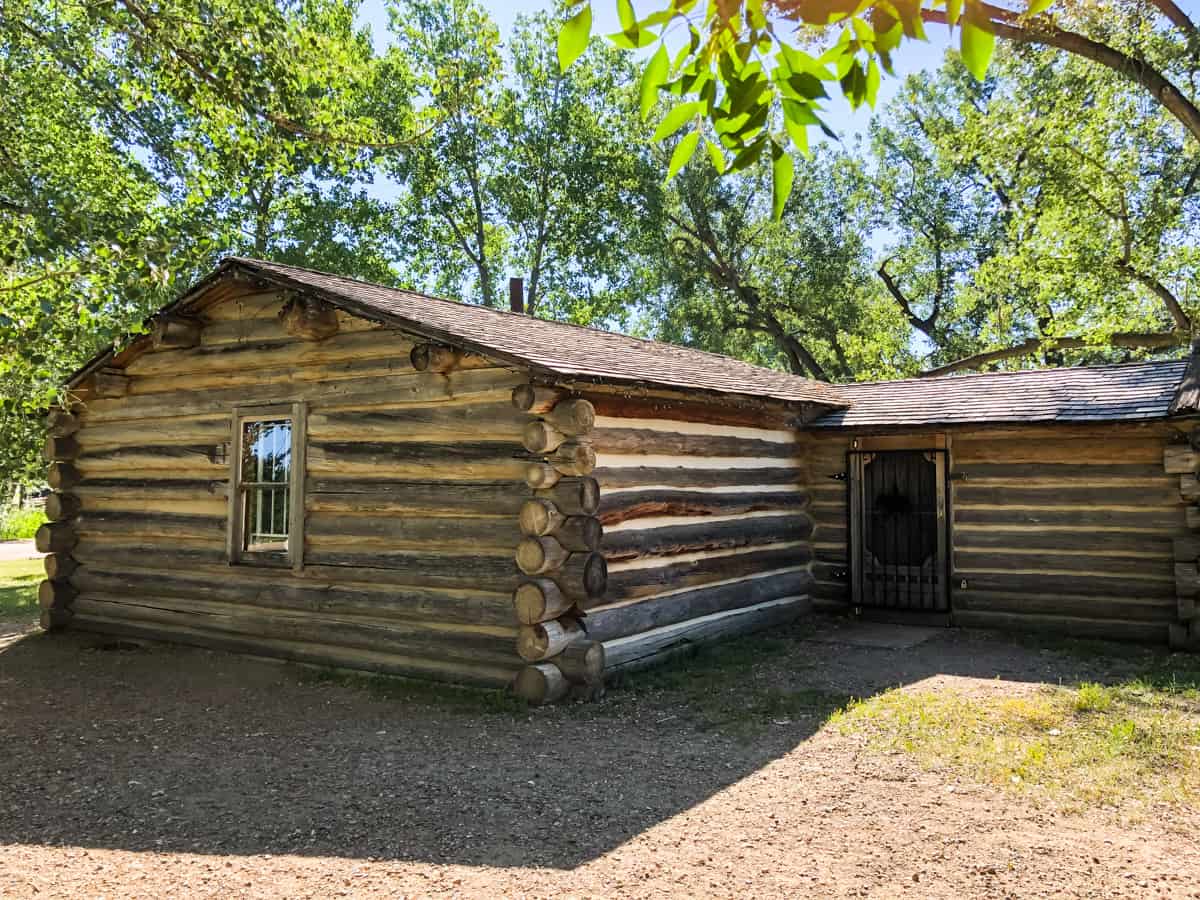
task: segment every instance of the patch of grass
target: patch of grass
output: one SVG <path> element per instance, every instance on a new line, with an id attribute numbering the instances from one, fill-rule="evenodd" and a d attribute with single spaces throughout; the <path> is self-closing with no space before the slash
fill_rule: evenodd
<path id="1" fill-rule="evenodd" d="M 1200 701 L 1184 692 L 1159 691 L 1140 678 L 1108 686 L 1088 682 L 1072 687 L 1046 687 L 1035 693 L 1016 697 L 963 695 L 952 691 L 924 692 L 896 689 L 849 707 L 831 718 L 844 733 L 864 733 L 875 750 L 902 750 L 913 755 L 925 768 L 954 768 L 972 779 L 1079 805 L 1119 805 L 1127 801 L 1193 804 L 1200 800 Z"/>
<path id="2" fill-rule="evenodd" d="M 307 685 L 332 685 L 351 690 L 365 692 L 380 699 L 428 704 L 472 714 L 511 714 L 528 711 L 528 704 L 504 690 L 470 687 L 353 670 L 293 664 L 298 671 L 298 682 Z"/>
<path id="3" fill-rule="evenodd" d="M 36 619 L 38 614 L 37 595 L 37 585 L 45 578 L 41 559 L 0 562 L 0 620 L 12 620 L 23 621 Z"/>
<path id="4" fill-rule="evenodd" d="M 10 507 L 0 509 L 0 540 L 17 540 L 30 539 L 34 537 L 39 527 L 47 521 L 44 511 L 40 508 L 23 508 Z"/>
<path id="5" fill-rule="evenodd" d="M 652 669 L 631 673 L 617 687 L 618 692 L 638 697 L 653 697 L 663 709 L 676 709 L 702 729 L 717 731 L 746 739 L 753 738 L 773 726 L 805 721 L 816 731 L 833 712 L 845 706 L 851 698 L 847 695 L 812 689 L 798 689 L 774 684 L 763 674 L 772 658 L 795 650 L 798 640 L 815 626 L 801 621 L 771 636 L 755 635 L 700 647 Z"/>

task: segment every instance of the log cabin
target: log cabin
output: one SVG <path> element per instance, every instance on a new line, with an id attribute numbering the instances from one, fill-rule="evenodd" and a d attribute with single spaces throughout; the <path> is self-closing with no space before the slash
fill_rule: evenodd
<path id="1" fill-rule="evenodd" d="M 1193 362 L 1168 362 L 832 386 L 703 352 L 436 298 L 291 266 L 233 257 L 146 323 L 146 332 L 96 356 L 69 380 L 65 403 L 48 416 L 49 520 L 36 537 L 48 574 L 40 589 L 43 627 L 166 640 L 319 664 L 511 688 L 533 703 L 596 694 L 607 680 L 711 640 L 782 625 L 818 607 L 905 621 L 1054 630 L 1190 646 L 1200 645 L 1197 617 L 1200 441 L 1193 432 L 1200 382 Z"/>

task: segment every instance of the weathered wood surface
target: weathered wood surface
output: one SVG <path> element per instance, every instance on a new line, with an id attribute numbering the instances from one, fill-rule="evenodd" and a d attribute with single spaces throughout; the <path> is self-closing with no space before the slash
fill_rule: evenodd
<path id="1" fill-rule="evenodd" d="M 812 574 L 805 569 L 795 569 L 787 571 L 763 574 L 753 578 L 707 585 L 699 588 L 659 595 L 647 600 L 589 610 L 583 622 L 588 639 L 603 642 L 727 610 L 742 608 L 786 596 L 807 596 L 814 580 Z"/>
<path id="2" fill-rule="evenodd" d="M 532 705 L 541 705 L 555 702 L 566 697 L 570 688 L 570 683 L 563 674 L 555 665 L 548 663 L 541 663 L 521 668 L 513 684 L 513 690 L 515 694 Z"/>
<path id="3" fill-rule="evenodd" d="M 800 510 L 806 508 L 810 500 L 808 492 L 800 490 L 761 492 L 722 492 L 652 489 L 605 493 L 597 514 L 602 524 L 609 526 L 640 518 L 667 516 L 695 516 L 726 515 L 773 510 Z"/>
<path id="4" fill-rule="evenodd" d="M 605 532 L 600 549 L 610 562 L 654 556 L 664 556 L 806 540 L 812 533 L 812 519 L 804 514 L 723 519 L 707 522 Z"/>
<path id="5" fill-rule="evenodd" d="M 663 627 L 639 634 L 604 642 L 606 679 L 659 663 L 677 654 L 689 652 L 696 647 L 709 642 L 781 625 L 794 620 L 808 611 L 812 605 L 807 597 L 783 597 L 745 608 L 729 610 Z"/>
<path id="6" fill-rule="evenodd" d="M 615 564 L 609 567 L 608 589 L 604 598 L 609 602 L 617 602 L 655 595 L 673 589 L 679 589 L 721 579 L 748 577 L 784 568 L 807 565 L 813 557 L 813 550 L 806 541 L 775 547 L 730 553 L 700 553 L 681 561 L 674 558 L 668 558 L 661 564 L 652 566 Z"/>
<path id="7" fill-rule="evenodd" d="M 643 466 L 639 465 L 613 466 L 608 462 L 615 457 L 604 457 L 593 474 L 603 492 L 648 487 L 690 488 L 783 485 L 791 485 L 804 480 L 793 466 L 706 468 L 702 466 Z"/>
<path id="8" fill-rule="evenodd" d="M 516 644 L 517 651 L 521 658 L 529 662 L 537 662 L 549 659 L 557 655 L 573 642 L 582 638 L 584 633 L 578 622 L 568 617 L 529 625 L 521 625 L 518 632 Z"/>
<path id="9" fill-rule="evenodd" d="M 552 579 L 543 577 L 523 581 L 514 592 L 513 601 L 517 619 L 520 624 L 531 625 L 557 618 L 571 609 L 575 601 L 563 593 L 556 582 Z"/>

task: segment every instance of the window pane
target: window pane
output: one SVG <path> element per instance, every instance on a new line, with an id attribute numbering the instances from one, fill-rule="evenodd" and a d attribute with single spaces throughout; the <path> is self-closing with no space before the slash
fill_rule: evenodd
<path id="1" fill-rule="evenodd" d="M 244 505 L 243 532 L 244 536 L 243 549 L 260 552 L 286 552 L 289 527 L 289 486 L 291 474 L 291 422 L 287 420 L 245 421 L 242 436 L 243 457 L 241 462 Z"/>

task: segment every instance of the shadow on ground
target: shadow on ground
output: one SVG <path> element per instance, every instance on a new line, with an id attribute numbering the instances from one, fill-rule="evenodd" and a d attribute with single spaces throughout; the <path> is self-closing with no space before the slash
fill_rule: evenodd
<path id="1" fill-rule="evenodd" d="M 704 800 L 802 745 L 846 699 L 941 674 L 1055 683 L 1120 677 L 1121 663 L 1042 649 L 980 633 L 943 631 L 912 647 L 854 646 L 855 630 L 835 620 L 680 663 L 666 672 L 648 673 L 595 704 L 529 710 L 487 695 L 400 683 L 358 682 L 284 664 L 167 645 L 138 646 L 81 635 L 29 636 L 0 651 L 0 842 L 213 854 L 295 854 L 499 866 L 574 868 Z"/>

